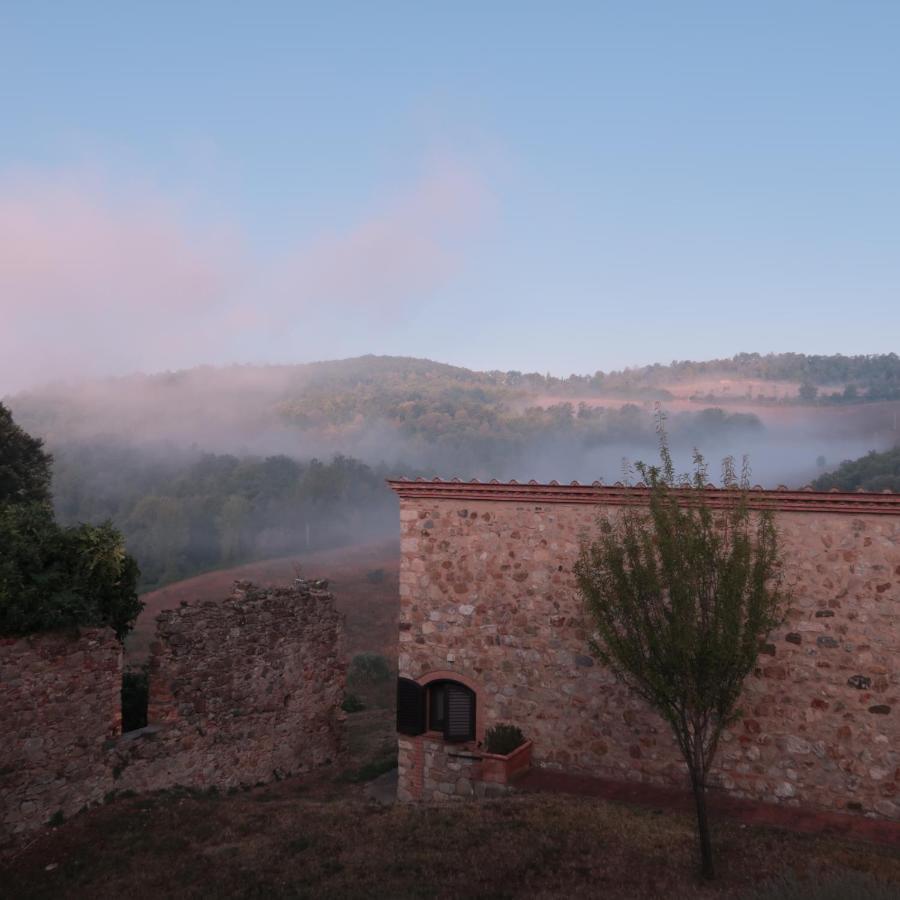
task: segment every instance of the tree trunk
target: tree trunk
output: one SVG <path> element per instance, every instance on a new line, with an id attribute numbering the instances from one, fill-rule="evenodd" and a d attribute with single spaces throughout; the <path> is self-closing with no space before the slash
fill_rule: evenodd
<path id="1" fill-rule="evenodd" d="M 701 858 L 701 872 L 704 879 L 710 880 L 714 878 L 713 854 L 707 813 L 706 798 L 706 776 L 702 769 L 695 770 L 693 765 L 690 769 L 691 781 L 695 802 Z"/>

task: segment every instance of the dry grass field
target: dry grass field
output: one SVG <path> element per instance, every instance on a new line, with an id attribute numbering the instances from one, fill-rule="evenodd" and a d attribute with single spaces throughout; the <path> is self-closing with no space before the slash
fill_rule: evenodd
<path id="1" fill-rule="evenodd" d="M 298 567 L 305 578 L 328 578 L 337 606 L 345 615 L 348 653 L 373 652 L 383 654 L 392 660 L 396 657 L 397 621 L 399 606 L 398 574 L 399 562 L 399 544 L 395 541 L 358 545 L 333 550 L 299 553 L 294 556 L 251 563 L 228 569 L 217 570 L 177 582 L 141 596 L 146 605 L 126 643 L 127 662 L 133 664 L 145 660 L 155 629 L 155 618 L 161 610 L 177 607 L 181 603 L 227 598 L 236 579 L 248 579 L 264 586 L 286 584 L 295 577 Z"/>
<path id="2" fill-rule="evenodd" d="M 676 898 L 887 898 L 900 895 L 900 856 L 897 849 L 720 822 L 714 828 L 720 876 L 712 885 L 697 882 L 693 822 L 688 814 L 624 806 L 587 798 L 556 795 L 522 795 L 442 807 L 383 806 L 367 797 L 364 786 L 334 771 L 227 795 L 171 791 L 144 797 L 119 798 L 44 832 L 16 856 L 0 862 L 0 880 L 5 898 L 291 897 L 324 898 L 530 897 Z M 768 884 L 787 877 L 794 891 Z"/>

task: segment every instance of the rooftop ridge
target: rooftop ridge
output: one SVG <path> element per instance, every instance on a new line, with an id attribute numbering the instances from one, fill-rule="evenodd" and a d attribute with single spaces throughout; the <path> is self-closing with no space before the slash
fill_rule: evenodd
<path id="1" fill-rule="evenodd" d="M 531 479 L 527 484 L 512 480 L 506 482 L 453 479 L 449 481 L 436 477 L 429 479 L 420 476 L 414 480 L 403 478 L 386 480 L 388 484 L 401 499 L 454 499 L 464 501 L 489 500 L 501 502 L 564 503 L 622 506 L 644 504 L 650 491 L 643 483 L 631 486 L 617 482 L 611 486 L 598 481 L 585 485 L 576 481 L 561 485 L 555 480 L 543 484 Z M 755 485 L 747 491 L 751 508 L 787 511 L 837 512 L 863 514 L 900 515 L 900 494 L 888 491 L 876 492 L 857 491 L 844 492 L 834 489 L 819 492 L 809 485 L 794 490 L 780 484 L 775 490 Z M 704 491 L 711 506 L 724 506 L 741 493 L 740 489 L 725 488 L 706 483 Z"/>

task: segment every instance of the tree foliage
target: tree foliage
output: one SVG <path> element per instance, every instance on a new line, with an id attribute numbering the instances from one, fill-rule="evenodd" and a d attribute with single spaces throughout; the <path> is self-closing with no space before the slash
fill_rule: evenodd
<path id="1" fill-rule="evenodd" d="M 17 427 L 4 407 L 0 404 L 0 479 L 4 491 L 0 495 L 0 634 L 16 634 L 83 625 L 109 625 L 121 639 L 128 632 L 142 605 L 135 594 L 138 570 L 134 559 L 126 553 L 122 535 L 108 522 L 97 525 L 82 524 L 64 529 L 55 522 L 49 500 L 50 456 L 42 451 L 41 444 Z"/>
<path id="2" fill-rule="evenodd" d="M 707 780 L 723 730 L 738 717 L 736 706 L 744 680 L 755 666 L 761 641 L 778 622 L 784 594 L 781 586 L 779 537 L 770 513 L 752 513 L 746 501 L 749 475 L 746 465 L 739 481 L 730 458 L 723 462 L 723 488 L 713 507 L 707 487 L 707 466 L 697 452 L 692 476 L 676 476 L 662 429 L 660 466 L 637 465 L 649 491 L 647 506 L 624 507 L 617 516 L 602 518 L 598 538 L 584 546 L 574 571 L 595 631 L 591 651 L 631 689 L 657 710 L 671 727 L 688 769 L 696 801 L 704 875 L 712 876 L 712 854 L 706 817 L 705 794 Z"/>
<path id="3" fill-rule="evenodd" d="M 812 483 L 815 489 L 824 491 L 836 488 L 843 491 L 854 491 L 858 489 L 869 491 L 880 491 L 889 490 L 900 494 L 900 446 L 881 453 L 873 451 L 855 460 L 846 460 L 833 472 L 821 476 Z"/>
<path id="4" fill-rule="evenodd" d="M 128 549 L 140 563 L 143 591 L 198 573 L 253 560 L 292 555 L 304 550 L 338 546 L 395 533 L 396 499 L 384 482 L 389 472 L 383 467 L 371 467 L 342 455 L 327 461 L 315 460 L 299 461 L 284 456 L 252 457 L 170 450 L 157 458 L 150 450 L 110 440 L 58 448 L 54 488 L 56 511 L 62 522 L 112 520 L 123 531 Z"/>
<path id="5" fill-rule="evenodd" d="M 15 423 L 10 412 L 4 404 L 0 402 L 0 504 L 19 503 L 48 503 L 50 498 L 51 458 L 43 449 L 42 441 L 29 435 Z"/>

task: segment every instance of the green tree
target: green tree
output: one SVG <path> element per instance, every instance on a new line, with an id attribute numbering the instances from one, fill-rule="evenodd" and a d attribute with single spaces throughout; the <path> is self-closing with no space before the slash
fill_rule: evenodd
<path id="1" fill-rule="evenodd" d="M 42 441 L 29 435 L 15 423 L 10 412 L 4 404 L 0 402 L 0 503 L 50 503 L 51 456 L 43 451 Z"/>
<path id="2" fill-rule="evenodd" d="M 19 634 L 80 625 L 109 625 L 121 640 L 131 627 L 142 606 L 136 592 L 138 569 L 134 559 L 126 553 L 122 535 L 109 523 L 61 528 L 53 518 L 49 489 L 51 459 L 38 440 L 31 437 L 15 424 L 6 408 L 0 405 L 0 580 L 0 634 Z"/>
<path id="3" fill-rule="evenodd" d="M 785 597 L 781 586 L 779 540 L 772 514 L 751 512 L 747 499 L 749 474 L 746 465 L 739 483 L 730 458 L 723 462 L 723 486 L 727 491 L 715 495 L 715 506 L 706 490 L 707 467 L 697 451 L 693 475 L 676 477 L 660 417 L 660 466 L 636 465 L 649 489 L 647 507 L 624 507 L 616 518 L 602 518 L 598 539 L 584 545 L 574 571 L 594 628 L 591 651 L 635 692 L 659 712 L 671 728 L 688 769 L 696 807 L 702 871 L 705 878 L 713 878 L 714 868 L 706 804 L 707 783 L 722 731 L 739 716 L 736 705 L 744 680 L 756 664 L 760 643 L 779 621 L 779 609 Z"/>

